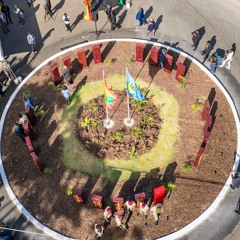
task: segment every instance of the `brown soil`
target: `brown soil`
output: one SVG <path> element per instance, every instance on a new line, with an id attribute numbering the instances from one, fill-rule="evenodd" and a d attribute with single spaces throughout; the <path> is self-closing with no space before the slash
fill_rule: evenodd
<path id="1" fill-rule="evenodd" d="M 155 168 L 146 173 L 132 172 L 128 180 L 124 182 L 119 180 L 122 171 L 115 171 L 115 179 L 106 179 L 101 176 L 95 177 L 69 169 L 61 162 L 62 150 L 62 137 L 58 134 L 59 121 L 57 114 L 61 109 L 66 107 L 64 100 L 60 93 L 53 90 L 47 84 L 50 80 L 49 67 L 56 62 L 62 72 L 62 57 L 54 60 L 39 70 L 25 85 L 16 97 L 7 115 L 3 131 L 2 152 L 5 170 L 14 193 L 22 203 L 39 221 L 58 232 L 68 236 L 84 239 L 94 239 L 93 224 L 98 223 L 103 223 L 102 211 L 93 208 L 90 198 L 92 192 L 102 194 L 104 206 L 111 204 L 111 197 L 121 196 L 126 198 L 142 191 L 146 191 L 146 202 L 152 197 L 153 188 L 170 181 L 174 183 L 176 187 L 170 197 L 166 197 L 164 201 L 164 213 L 160 216 L 159 225 L 155 226 L 151 215 L 147 218 L 148 228 L 144 226 L 145 220 L 138 217 L 135 211 L 130 221 L 128 230 L 122 232 L 116 231 L 114 218 L 111 225 L 106 229 L 102 239 L 153 239 L 173 232 L 181 228 L 195 219 L 206 209 L 217 196 L 228 177 L 232 166 L 237 136 L 233 115 L 226 99 L 219 89 L 198 67 L 182 57 L 170 52 L 174 56 L 174 60 L 184 62 L 187 66 L 187 86 L 183 89 L 177 88 L 174 69 L 171 75 L 151 66 L 147 62 L 143 64 L 139 63 L 126 64 L 130 53 L 135 53 L 135 43 L 121 43 L 111 42 L 100 45 L 104 64 L 94 64 L 91 46 L 85 48 L 88 60 L 89 68 L 80 71 L 76 57 L 76 52 L 70 52 L 66 55 L 71 57 L 76 75 L 73 84 L 69 87 L 72 92 L 77 91 L 84 84 L 101 79 L 103 69 L 109 74 L 125 74 L 126 66 L 134 78 L 137 76 L 150 84 L 151 80 L 162 89 L 175 96 L 180 107 L 179 121 L 180 129 L 180 134 L 175 146 L 176 151 L 169 165 L 164 169 Z M 46 110 L 46 115 L 34 126 L 35 139 L 33 143 L 37 154 L 44 165 L 52 167 L 55 171 L 50 174 L 40 173 L 32 161 L 26 145 L 16 136 L 12 133 L 18 112 L 24 111 L 22 96 L 23 89 L 27 89 L 38 102 L 38 106 Z M 211 112 L 215 117 L 210 139 L 207 145 L 198 171 L 183 172 L 180 167 L 187 161 L 192 163 L 201 144 L 203 137 L 203 128 L 204 124 L 201 120 L 200 113 L 192 110 L 191 106 L 196 99 L 208 97 L 212 105 Z M 66 195 L 66 189 L 71 184 L 83 190 L 84 205 L 78 205 L 73 198 Z M 148 44 L 145 49 L 145 59 L 152 46 Z M 105 62 L 110 59 L 114 61 L 112 65 L 106 66 Z"/>
<path id="2" fill-rule="evenodd" d="M 120 103 L 116 110 L 116 104 L 111 111 L 114 112 L 114 126 L 108 130 L 101 126 L 104 120 L 106 119 L 105 108 L 103 104 L 103 95 L 97 98 L 92 100 L 87 104 L 83 106 L 79 109 L 78 123 L 79 131 L 79 139 L 91 153 L 101 158 L 105 157 L 109 159 L 124 159 L 128 160 L 133 157 L 136 151 L 139 156 L 151 150 L 158 140 L 158 136 L 162 120 L 159 117 L 159 109 L 152 103 L 150 98 L 146 98 L 146 100 L 141 103 L 134 103 L 133 98 L 129 99 L 129 103 L 131 112 L 135 111 L 134 120 L 135 127 L 129 128 L 125 126 L 122 120 L 122 116 L 127 116 L 127 108 Z M 122 102 L 126 96 L 126 91 L 114 91 L 118 96 L 118 101 Z M 128 153 L 132 152 L 132 156 Z"/>

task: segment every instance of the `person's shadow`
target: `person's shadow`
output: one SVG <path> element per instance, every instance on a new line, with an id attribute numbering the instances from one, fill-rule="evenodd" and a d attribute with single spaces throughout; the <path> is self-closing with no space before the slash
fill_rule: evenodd
<path id="1" fill-rule="evenodd" d="M 126 9 L 119 17 L 119 19 L 116 24 L 119 29 L 121 26 L 121 25 L 126 17 L 128 11 Z"/>
<path id="2" fill-rule="evenodd" d="M 213 50 L 215 45 L 216 45 L 217 39 L 216 41 L 216 36 L 215 35 L 211 38 L 210 43 L 212 47 Z"/>
<path id="3" fill-rule="evenodd" d="M 144 17 L 145 23 L 147 20 L 150 16 L 153 10 L 153 8 L 151 5 L 149 8 L 145 13 Z"/>
<path id="4" fill-rule="evenodd" d="M 76 26 L 84 17 L 84 10 L 82 13 L 78 15 L 74 22 L 72 23 L 71 27 L 72 31 Z"/>
<path id="5" fill-rule="evenodd" d="M 232 51 L 234 52 L 234 56 L 236 52 L 236 43 L 233 43 L 232 46 Z"/>
<path id="6" fill-rule="evenodd" d="M 155 33 L 158 29 L 160 24 L 161 24 L 163 17 L 163 15 L 160 15 L 155 23 Z"/>

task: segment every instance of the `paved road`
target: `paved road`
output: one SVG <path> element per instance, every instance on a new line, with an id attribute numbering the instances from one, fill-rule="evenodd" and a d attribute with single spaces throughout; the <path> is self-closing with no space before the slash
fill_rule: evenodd
<path id="1" fill-rule="evenodd" d="M 102 31 L 99 38 L 128 37 L 144 39 L 149 39 L 167 44 L 176 46 L 177 48 L 187 52 L 201 61 L 200 51 L 204 46 L 206 41 L 211 40 L 215 43 L 214 50 L 218 49 L 230 49 L 234 43 L 236 46 L 236 53 L 232 65 L 231 71 L 224 69 L 217 69 L 217 76 L 231 94 L 239 113 L 240 107 L 239 91 L 240 87 L 240 70 L 239 65 L 240 55 L 238 48 L 240 45 L 240 30 L 239 32 L 240 20 L 239 16 L 240 8 L 240 0 L 180 0 L 182 1 L 174 0 L 134 0 L 131 9 L 116 7 L 117 19 L 122 25 L 122 28 L 114 31 L 108 31 L 110 28 L 110 24 L 106 22 L 106 14 L 103 12 L 99 12 L 99 20 L 97 23 L 97 29 Z M 24 8 L 26 23 L 22 28 L 18 23 L 17 16 L 12 13 L 14 24 L 8 27 L 12 31 L 5 36 L 1 31 L 0 35 L 5 55 L 9 55 L 8 60 L 17 74 L 24 76 L 28 74 L 44 60 L 68 46 L 71 46 L 86 41 L 96 40 L 94 23 L 83 20 L 83 12 L 85 9 L 80 0 L 73 0 L 69 1 L 61 0 L 52 0 L 52 5 L 55 11 L 54 18 L 44 21 L 44 17 L 43 0 L 38 0 L 34 1 L 33 7 L 28 7 L 24 1 L 17 0 L 13 2 L 18 4 Z M 240 193 L 239 189 L 233 191 L 230 188 L 228 195 L 222 202 L 217 212 L 198 228 L 182 238 L 191 240 L 200 239 L 210 240 L 215 239 L 237 240 L 240 233 L 240 215 L 235 214 L 234 211 Z M 11 227 L 15 221 L 14 226 L 19 229 L 24 229 L 30 231 L 36 231 L 35 227 L 25 220 L 12 204 L 8 198 L 3 186 L 1 186 L 0 191 L 3 196 L 0 214 L 0 220 L 7 222 Z M 147 18 L 152 17 L 156 20 L 158 29 L 157 28 L 156 37 L 150 36 L 146 36 L 146 26 L 136 27 L 137 23 L 135 19 L 135 15 L 139 6 L 143 6 Z M 205 33 L 200 43 L 197 51 L 193 52 L 191 46 L 191 32 L 201 27 L 205 27 Z M 30 48 L 26 41 L 27 31 L 33 32 L 36 37 L 39 51 L 35 58 L 29 54 Z M 62 17 L 64 12 L 67 12 L 71 18 L 72 24 L 75 26 L 72 33 L 67 32 L 63 22 Z M 38 239 L 49 239 L 44 236 L 35 236 L 21 233 L 16 235 L 15 239 L 23 240 Z M 11 84 L 7 88 L 7 98 L 2 98 L 0 104 L 1 113 L 15 86 Z M 7 0 L 4 1 L 13 9 L 13 3 Z M 210 64 L 207 61 L 206 68 Z"/>

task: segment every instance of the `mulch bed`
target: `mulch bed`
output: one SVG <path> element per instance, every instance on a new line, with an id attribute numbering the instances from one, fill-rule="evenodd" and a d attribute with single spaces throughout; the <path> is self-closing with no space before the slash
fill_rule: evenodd
<path id="1" fill-rule="evenodd" d="M 103 223 L 102 211 L 93 208 L 90 198 L 92 192 L 102 194 L 104 206 L 111 204 L 111 197 L 121 196 L 127 198 L 135 193 L 146 191 L 146 200 L 150 200 L 154 188 L 170 181 L 176 185 L 171 195 L 166 197 L 164 203 L 164 213 L 160 216 L 159 225 L 155 226 L 151 214 L 147 220 L 149 226 L 145 228 L 145 219 L 137 217 L 136 211 L 130 220 L 128 230 L 120 232 L 116 230 L 114 218 L 111 225 L 106 229 L 102 239 L 152 239 L 169 234 L 183 227 L 199 216 L 212 202 L 221 190 L 231 171 L 234 153 L 237 142 L 237 135 L 233 115 L 226 99 L 219 89 L 196 65 L 173 53 L 175 61 L 185 62 L 188 68 L 186 78 L 187 84 L 184 89 L 178 88 L 175 78 L 175 69 L 171 74 L 167 74 L 158 68 L 150 66 L 147 62 L 143 64 L 134 62 L 128 65 L 127 61 L 135 52 L 135 43 L 124 43 L 111 42 L 101 44 L 103 64 L 94 64 L 91 46 L 85 48 L 89 67 L 81 71 L 76 58 L 76 51 L 65 54 L 71 57 L 76 75 L 73 84 L 69 87 L 72 92 L 77 91 L 82 85 L 102 78 L 102 70 L 106 71 L 107 75 L 115 73 L 125 75 L 126 66 L 133 77 L 137 76 L 150 84 L 153 82 L 163 90 L 174 95 L 178 102 L 180 110 L 179 117 L 180 134 L 175 144 L 175 153 L 171 161 L 165 169 L 156 168 L 146 173 L 132 172 L 128 180 L 124 181 L 119 180 L 122 171 L 118 171 L 119 177 L 111 180 L 101 176 L 95 177 L 69 169 L 61 162 L 62 150 L 62 138 L 58 132 L 59 124 L 58 113 L 67 106 L 61 94 L 46 84 L 51 80 L 48 68 L 56 62 L 61 72 L 63 68 L 61 57 L 52 61 L 37 72 L 25 85 L 17 95 L 11 106 L 6 118 L 3 131 L 2 152 L 5 170 L 14 193 L 22 203 L 39 221 L 58 232 L 71 237 L 83 239 L 94 239 L 94 232 L 93 227 L 95 223 Z M 45 116 L 39 120 L 34 128 L 35 138 L 33 142 L 37 154 L 44 165 L 52 167 L 54 171 L 50 174 L 40 173 L 32 161 L 26 145 L 18 137 L 13 134 L 14 123 L 17 119 L 17 113 L 25 111 L 22 97 L 24 88 L 28 90 L 37 101 L 40 108 L 46 110 Z M 206 99 L 209 98 L 212 105 L 211 112 L 214 116 L 214 121 L 209 142 L 207 145 L 198 171 L 183 172 L 180 167 L 188 161 L 191 165 L 202 142 L 204 121 L 201 121 L 200 113 L 192 110 L 191 105 L 198 99 Z M 71 196 L 66 196 L 66 189 L 71 184 L 78 188 L 83 188 L 84 205 L 78 205 Z M 145 49 L 145 59 L 152 45 L 147 45 Z M 108 66 L 104 63 L 109 59 L 114 63 Z"/>

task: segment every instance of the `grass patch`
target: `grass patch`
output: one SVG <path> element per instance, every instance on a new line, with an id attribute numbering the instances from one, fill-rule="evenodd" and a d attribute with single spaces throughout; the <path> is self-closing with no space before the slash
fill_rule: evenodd
<path id="1" fill-rule="evenodd" d="M 166 92 L 160 90 L 160 88 L 152 83 L 150 87 L 150 93 L 154 95 L 152 102 L 160 108 L 159 115 L 163 121 L 158 140 L 153 149 L 147 153 L 141 156 L 135 155 L 132 159 L 127 161 L 120 159 L 115 160 L 98 158 L 90 153 L 85 148 L 79 141 L 77 138 L 77 127 L 76 118 L 78 110 L 81 105 L 86 104 L 92 99 L 97 97 L 103 94 L 103 81 L 97 81 L 84 85 L 81 89 L 73 98 L 71 105 L 66 108 L 60 115 L 61 122 L 60 127 L 60 133 L 63 138 L 63 155 L 62 159 L 65 165 L 77 171 L 85 172 L 95 176 L 101 174 L 107 176 L 111 175 L 113 170 L 122 171 L 122 172 L 127 171 L 133 172 L 137 171 L 142 172 L 149 172 L 151 169 L 159 167 L 166 167 L 170 161 L 175 151 L 174 144 L 178 136 L 179 130 L 178 120 L 179 108 L 178 104 L 174 96 Z M 107 75 L 108 85 L 113 86 L 113 90 L 123 90 L 126 86 L 126 79 L 124 75 Z M 137 84 L 139 84 L 141 88 L 146 88 L 148 84 L 137 78 Z M 125 174 L 121 174 L 121 178 L 125 178 Z"/>

